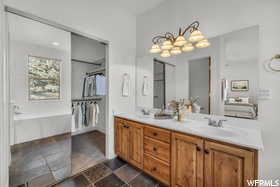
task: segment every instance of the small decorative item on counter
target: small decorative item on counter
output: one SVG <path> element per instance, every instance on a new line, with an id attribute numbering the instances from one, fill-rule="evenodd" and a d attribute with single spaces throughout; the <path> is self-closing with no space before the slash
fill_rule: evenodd
<path id="1" fill-rule="evenodd" d="M 180 99 L 179 101 L 171 100 L 173 101 L 169 102 L 168 107 L 170 109 L 173 111 L 173 116 L 176 116 L 177 120 L 180 121 L 184 120 L 185 116 L 185 113 L 187 105 L 185 101 L 185 99 Z"/>
<path id="2" fill-rule="evenodd" d="M 172 115 L 165 112 L 164 108 L 163 107 L 160 111 L 154 114 L 154 118 L 157 119 L 172 119 L 173 118 Z"/>

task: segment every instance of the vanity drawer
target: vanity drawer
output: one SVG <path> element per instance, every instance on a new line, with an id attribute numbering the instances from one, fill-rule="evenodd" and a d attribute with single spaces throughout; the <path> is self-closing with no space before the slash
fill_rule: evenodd
<path id="1" fill-rule="evenodd" d="M 150 127 L 145 127 L 144 130 L 144 136 L 147 136 L 164 142 L 169 143 L 170 143 L 171 134 L 170 131 L 158 128 Z"/>
<path id="2" fill-rule="evenodd" d="M 168 165 L 161 161 L 146 154 L 144 154 L 144 171 L 160 181 L 165 184 L 168 185 L 170 184 L 170 168 Z"/>
<path id="3" fill-rule="evenodd" d="M 146 137 L 144 137 L 144 153 L 146 153 L 151 155 L 166 162 L 170 163 L 170 144 L 159 141 L 152 138 Z"/>

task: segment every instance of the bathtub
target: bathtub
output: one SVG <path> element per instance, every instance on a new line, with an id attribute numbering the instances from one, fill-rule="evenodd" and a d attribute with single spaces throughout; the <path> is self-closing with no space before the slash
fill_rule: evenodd
<path id="1" fill-rule="evenodd" d="M 56 114 L 52 113 L 46 113 L 44 114 L 15 114 L 13 118 L 14 118 L 13 125 L 14 127 L 12 128 L 14 132 L 13 139 L 14 139 L 13 144 L 17 144 L 27 142 L 34 140 L 40 139 L 57 135 L 71 132 L 71 114 L 67 113 Z"/>

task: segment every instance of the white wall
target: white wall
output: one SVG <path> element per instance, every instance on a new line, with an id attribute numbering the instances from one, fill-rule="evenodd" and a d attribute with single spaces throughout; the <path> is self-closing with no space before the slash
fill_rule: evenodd
<path id="1" fill-rule="evenodd" d="M 280 39 L 279 35 L 280 31 L 279 19 L 280 15 L 279 9 L 280 5 L 280 1 L 276 0 L 259 1 L 251 0 L 244 1 L 242 0 L 229 1 L 217 0 L 208 1 L 200 0 L 191 0 L 187 1 L 176 0 L 165 2 L 158 7 L 142 15 L 137 17 L 137 56 L 146 56 L 151 45 L 151 38 L 156 34 L 168 31 L 173 32 L 178 32 L 178 27 L 187 25 L 196 20 L 200 21 L 202 31 L 208 38 L 244 28 L 249 26 L 260 25 L 260 56 L 259 60 L 260 74 L 260 88 L 271 88 L 272 100 L 259 101 L 259 121 L 262 122 L 263 138 L 265 151 L 260 154 L 260 177 L 263 179 L 275 179 L 280 177 L 280 150 L 277 142 L 279 142 L 280 121 L 279 117 L 280 101 L 280 97 L 278 97 L 280 90 L 280 78 L 279 73 L 267 73 L 264 69 L 262 64 L 280 51 Z"/>
<path id="2" fill-rule="evenodd" d="M 10 62 L 12 63 L 13 67 L 10 68 L 14 70 L 11 74 L 11 98 L 20 109 L 20 112 L 24 114 L 34 114 L 34 115 L 47 113 L 58 114 L 56 113 L 65 114 L 70 114 L 71 112 L 70 108 L 71 98 L 71 86 L 70 79 L 71 81 L 70 60 L 70 36 L 68 32 L 69 46 L 69 51 L 63 51 L 42 46 L 31 44 L 25 42 L 13 41 L 10 42 Z M 28 78 L 28 55 L 52 58 L 59 59 L 61 60 L 61 67 L 60 75 L 61 73 L 60 88 L 60 100 L 46 100 L 30 101 L 28 95 L 29 91 Z"/>
<path id="3" fill-rule="evenodd" d="M 8 180 L 9 176 L 9 172 L 8 167 L 10 158 L 9 151 L 9 135 L 8 137 L 9 132 L 8 123 L 9 125 L 8 116 L 8 109 L 7 88 L 7 81 L 5 76 L 4 76 L 7 71 L 6 67 L 5 62 L 4 48 L 6 44 L 5 39 L 5 28 L 6 30 L 4 15 L 4 9 L 3 2 L 4 1 L 0 0 L 0 52 L 0 75 L 1 73 L 0 80 L 0 124 L 1 122 L 0 129 L 0 182 L 0 186 L 7 187 L 8 187 L 9 182 Z"/>
<path id="4" fill-rule="evenodd" d="M 50 1 L 29 0 L 28 2 L 15 0 L 6 0 L 5 4 L 10 6 L 59 23 L 73 28 L 83 32 L 109 41 L 109 69 L 107 70 L 109 73 L 109 101 L 108 128 L 107 145 L 106 152 L 108 157 L 112 158 L 114 155 L 114 139 L 113 116 L 113 111 L 118 112 L 130 112 L 135 110 L 135 76 L 135 52 L 136 44 L 135 40 L 136 36 L 136 25 L 135 16 L 130 15 L 118 8 L 115 1 L 82 0 L 80 1 L 72 0 Z M 122 81 L 122 76 L 125 72 L 131 75 L 131 91 L 129 97 L 122 97 L 121 91 Z"/>

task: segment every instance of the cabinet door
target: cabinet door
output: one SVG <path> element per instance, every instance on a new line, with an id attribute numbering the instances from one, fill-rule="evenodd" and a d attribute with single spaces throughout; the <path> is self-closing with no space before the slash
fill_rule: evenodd
<path id="1" fill-rule="evenodd" d="M 122 124 L 122 120 L 118 118 L 115 118 L 115 150 L 116 154 L 120 156 L 122 151 L 121 150 L 121 128 L 123 127 L 120 127 L 124 124 Z"/>
<path id="2" fill-rule="evenodd" d="M 254 179 L 254 152 L 249 151 L 231 146 L 209 141 L 205 141 L 205 182 L 207 187 L 247 187 L 248 185 L 247 180 Z"/>
<path id="3" fill-rule="evenodd" d="M 183 134 L 177 133 L 172 133 L 172 176 L 171 183 L 172 181 L 172 186 L 177 187 L 203 187 L 203 149 L 202 151 L 203 145 L 203 140 L 199 138 Z"/>
<path id="4" fill-rule="evenodd" d="M 130 137 L 129 126 L 125 124 L 125 121 L 121 119 L 117 118 L 115 121 L 115 150 L 117 154 L 117 155 L 126 160 L 128 160 L 129 156 L 129 145 Z"/>
<path id="5" fill-rule="evenodd" d="M 133 122 L 129 122 L 128 124 L 130 132 L 130 139 L 129 144 L 130 142 L 129 151 L 129 162 L 141 169 L 143 168 L 143 126 L 140 124 Z"/>

